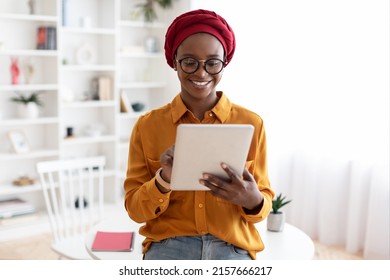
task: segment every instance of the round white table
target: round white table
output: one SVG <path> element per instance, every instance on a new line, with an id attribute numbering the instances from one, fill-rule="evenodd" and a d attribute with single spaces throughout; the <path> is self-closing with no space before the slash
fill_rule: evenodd
<path id="1" fill-rule="evenodd" d="M 145 239 L 138 232 L 142 224 L 137 224 L 128 217 L 124 209 L 116 209 L 115 211 L 106 213 L 105 218 L 90 231 L 86 237 L 85 242 L 86 249 L 92 258 L 106 260 L 142 260 L 142 241 Z M 258 260 L 295 260 L 299 259 L 306 260 L 314 258 L 314 244 L 310 237 L 301 230 L 288 223 L 285 224 L 283 232 L 271 232 L 266 229 L 266 220 L 256 224 L 266 249 L 256 255 Z M 114 252 L 92 251 L 91 248 L 97 231 L 104 231 L 119 232 L 130 231 L 135 232 L 134 245 L 134 250 L 130 252 Z"/>
<path id="2" fill-rule="evenodd" d="M 257 260 L 308 260 L 313 259 L 315 251 L 314 243 L 308 235 L 298 228 L 290 224 L 285 223 L 283 232 L 276 232 L 268 231 L 266 227 L 267 221 L 263 221 L 256 224 L 256 228 L 257 228 L 263 241 L 265 247 L 263 251 L 257 253 Z"/>
<path id="3" fill-rule="evenodd" d="M 140 227 L 144 224 L 139 224 L 131 220 L 128 216 L 124 208 L 120 208 L 106 212 L 102 221 L 97 224 L 93 229 L 89 231 L 85 239 L 85 245 L 88 253 L 93 259 L 110 260 L 142 260 L 143 256 L 142 251 L 142 241 L 144 240 L 144 236 L 142 236 L 138 233 Z M 91 250 L 94 239 L 97 231 L 118 232 L 125 232 L 129 231 L 135 233 L 134 240 L 134 247 L 133 251 L 129 252 L 122 252 L 124 251 L 117 252 L 109 251 L 111 252 L 101 251 L 93 251 Z"/>

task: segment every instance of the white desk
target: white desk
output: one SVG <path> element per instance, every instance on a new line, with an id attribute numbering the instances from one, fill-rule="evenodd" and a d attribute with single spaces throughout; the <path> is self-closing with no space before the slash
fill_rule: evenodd
<path id="1" fill-rule="evenodd" d="M 145 238 L 138 233 L 139 229 L 142 225 L 134 222 L 128 217 L 124 209 L 122 209 L 106 215 L 105 219 L 94 228 L 87 236 L 85 240 L 85 244 L 88 252 L 94 259 L 117 260 L 142 260 L 142 242 Z M 311 239 L 301 230 L 287 223 L 285 224 L 283 232 L 271 232 L 266 229 L 266 220 L 256 225 L 262 238 L 265 248 L 263 251 L 257 254 L 257 259 L 262 260 L 283 260 L 312 259 L 314 256 L 314 245 Z M 97 230 L 104 231 L 131 231 L 136 232 L 134 248 L 133 252 L 110 252 L 92 251 L 91 248 Z"/>

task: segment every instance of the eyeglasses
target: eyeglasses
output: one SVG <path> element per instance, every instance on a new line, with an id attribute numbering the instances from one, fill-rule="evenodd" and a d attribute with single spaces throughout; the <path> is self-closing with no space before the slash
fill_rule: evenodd
<path id="1" fill-rule="evenodd" d="M 186 57 L 179 60 L 175 60 L 180 64 L 180 66 L 184 73 L 190 74 L 195 73 L 199 68 L 200 63 L 203 63 L 203 68 L 204 66 L 205 71 L 211 75 L 215 75 L 221 72 L 225 66 L 225 62 L 221 60 L 216 58 L 212 58 L 207 60 L 198 60 L 190 57 Z"/>

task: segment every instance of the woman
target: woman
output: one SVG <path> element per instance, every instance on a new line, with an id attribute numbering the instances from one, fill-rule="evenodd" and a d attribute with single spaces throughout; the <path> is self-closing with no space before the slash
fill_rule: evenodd
<path id="1" fill-rule="evenodd" d="M 131 136 L 127 176 L 124 184 L 125 194 L 125 206 L 129 215 L 134 221 L 146 223 L 139 232 L 147 238 L 143 241 L 144 251 L 144 259 L 255 259 L 257 252 L 263 250 L 264 246 L 254 224 L 266 218 L 270 211 L 274 193 L 270 187 L 267 171 L 265 134 L 262 119 L 256 114 L 242 107 L 231 103 L 225 95 L 215 89 L 222 77 L 223 71 L 233 57 L 235 46 L 235 39 L 233 31 L 225 20 L 214 12 L 203 10 L 195 10 L 184 14 L 176 18 L 167 30 L 165 45 L 165 53 L 168 65 L 176 71 L 181 85 L 180 93 L 171 102 L 140 117 L 135 125 Z M 174 144 L 177 126 L 182 123 L 206 124 L 237 123 L 253 124 L 255 130 L 247 160 L 247 167 L 242 174 L 236 174 L 226 163 L 220 166 L 229 176 L 228 180 L 204 173 L 199 182 L 211 191 L 171 191 L 169 185 L 174 157 Z"/>

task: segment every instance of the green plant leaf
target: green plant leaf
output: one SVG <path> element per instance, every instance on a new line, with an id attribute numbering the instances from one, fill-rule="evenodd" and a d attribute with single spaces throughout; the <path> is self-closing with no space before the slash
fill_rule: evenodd
<path id="1" fill-rule="evenodd" d="M 34 103 L 38 105 L 38 106 L 42 106 L 43 104 L 39 96 L 40 92 L 34 92 L 29 95 L 30 96 L 25 96 L 19 93 L 17 97 L 13 97 L 10 99 L 12 102 L 25 104 L 25 105 L 29 103 Z"/>
<path id="2" fill-rule="evenodd" d="M 287 204 L 291 202 L 291 200 L 285 201 L 284 201 L 286 198 L 286 196 L 282 196 L 282 193 L 280 193 L 272 202 L 272 212 L 274 213 L 278 213 L 281 208 Z"/>
<path id="3" fill-rule="evenodd" d="M 172 7 L 174 1 L 170 0 L 144 0 L 146 1 L 142 4 L 137 4 L 136 7 L 142 12 L 144 16 L 144 20 L 147 22 L 152 22 L 157 19 L 157 15 L 155 11 L 155 4 L 157 4 L 164 9 Z"/>

